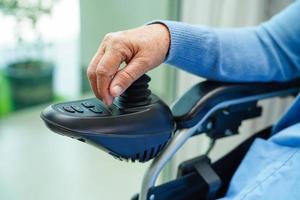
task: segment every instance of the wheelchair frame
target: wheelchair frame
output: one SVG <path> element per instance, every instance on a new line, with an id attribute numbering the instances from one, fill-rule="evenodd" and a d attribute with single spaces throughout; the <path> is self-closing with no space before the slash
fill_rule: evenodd
<path id="1" fill-rule="evenodd" d="M 208 136 L 215 139 L 225 137 L 233 133 L 227 131 L 231 128 L 237 130 L 243 120 L 253 118 L 259 116 L 261 114 L 256 104 L 259 100 L 267 99 L 275 97 L 294 96 L 300 91 L 300 79 L 296 79 L 290 82 L 282 83 L 224 83 L 211 81 L 207 81 L 197 84 L 172 106 L 172 111 L 176 112 L 176 108 L 183 107 L 186 103 L 190 103 L 186 100 L 193 95 L 198 95 L 192 106 L 187 109 L 184 115 L 178 116 L 174 115 L 177 126 L 172 139 L 158 157 L 155 158 L 146 172 L 143 179 L 142 185 L 138 199 L 141 200 L 158 200 L 162 199 L 150 192 L 155 188 L 155 184 L 160 173 L 167 163 L 184 144 L 191 137 L 198 134 L 212 131 L 216 128 L 208 126 L 208 120 L 220 111 L 225 111 L 222 114 L 230 116 L 231 113 L 225 110 L 229 108 L 236 108 L 241 107 L 237 115 L 239 118 L 236 122 L 230 125 L 223 124 L 217 129 L 218 135 L 210 135 Z M 205 199 L 213 199 L 221 184 L 217 176 L 216 178 L 212 172 L 212 177 L 207 177 L 207 179 L 211 179 L 207 189 L 209 196 Z M 197 123 L 183 122 L 185 119 L 197 118 L 198 122 Z M 204 168 L 199 170 L 209 170 L 205 165 L 210 162 L 204 162 L 200 161 L 204 164 Z M 256 109 L 256 114 L 252 115 L 250 113 L 252 108 Z M 208 87 L 212 88 L 207 91 L 202 89 Z M 212 106 L 211 101 L 215 100 Z M 219 97 L 220 101 L 215 101 Z M 244 112 L 248 110 L 248 114 Z"/>

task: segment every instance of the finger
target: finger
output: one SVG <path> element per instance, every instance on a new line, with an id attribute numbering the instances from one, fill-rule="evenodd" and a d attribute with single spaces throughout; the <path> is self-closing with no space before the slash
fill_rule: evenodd
<path id="1" fill-rule="evenodd" d="M 118 70 L 119 67 L 123 60 L 122 56 L 118 52 L 111 50 L 109 50 L 105 52 L 105 53 L 99 62 L 99 63 L 96 70 L 97 78 L 97 90 L 99 94 L 102 98 L 105 104 L 109 105 L 112 103 L 113 99 L 109 91 L 109 86 L 111 82 L 112 79 Z"/>
<path id="2" fill-rule="evenodd" d="M 91 87 L 94 93 L 97 98 L 101 98 L 98 92 L 97 87 L 97 78 L 96 71 L 98 64 L 104 53 L 104 49 L 100 47 L 97 52 L 92 59 L 89 65 L 87 70 L 87 74 L 89 81 Z"/>
<path id="3" fill-rule="evenodd" d="M 110 94 L 114 97 L 116 97 L 120 95 L 136 80 L 140 77 L 147 72 L 147 69 L 140 61 L 136 60 L 133 59 L 126 67 L 119 71 L 115 75 L 111 83 L 110 88 Z"/>

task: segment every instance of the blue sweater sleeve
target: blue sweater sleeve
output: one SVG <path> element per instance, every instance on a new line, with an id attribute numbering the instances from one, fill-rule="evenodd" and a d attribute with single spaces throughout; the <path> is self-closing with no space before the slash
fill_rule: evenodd
<path id="1" fill-rule="evenodd" d="M 166 58 L 165 62 L 197 75 L 210 79 L 225 81 L 286 81 L 300 76 L 300 1 L 298 0 L 270 20 L 256 27 L 238 28 L 230 28 L 226 29 L 220 28 L 213 28 L 202 26 L 196 26 L 178 22 L 168 21 L 157 21 L 157 23 L 162 23 L 166 25 L 170 32 L 171 40 L 169 52 Z"/>

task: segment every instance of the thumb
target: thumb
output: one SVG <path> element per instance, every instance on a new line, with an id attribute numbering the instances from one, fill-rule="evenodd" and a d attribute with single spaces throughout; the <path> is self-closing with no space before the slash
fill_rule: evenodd
<path id="1" fill-rule="evenodd" d="M 145 66 L 141 66 L 140 62 L 135 61 L 131 61 L 127 66 L 116 73 L 110 85 L 110 94 L 114 97 L 116 97 L 122 94 L 131 84 L 145 73 L 146 73 L 146 71 Z"/>

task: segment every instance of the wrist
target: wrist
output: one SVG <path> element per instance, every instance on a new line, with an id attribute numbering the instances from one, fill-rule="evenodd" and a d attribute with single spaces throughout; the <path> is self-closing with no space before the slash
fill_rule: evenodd
<path id="1" fill-rule="evenodd" d="M 158 40 L 161 42 L 158 42 L 162 45 L 162 49 L 164 53 L 164 58 L 167 57 L 168 53 L 170 48 L 171 38 L 170 32 L 168 28 L 165 24 L 157 22 L 155 23 L 147 25 L 150 26 L 156 30 L 158 34 Z"/>

